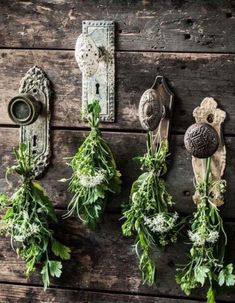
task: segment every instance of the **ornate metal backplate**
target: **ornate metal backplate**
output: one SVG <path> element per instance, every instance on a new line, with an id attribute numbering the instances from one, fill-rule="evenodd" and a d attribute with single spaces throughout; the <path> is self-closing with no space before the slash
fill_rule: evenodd
<path id="1" fill-rule="evenodd" d="M 115 80 L 115 61 L 114 52 L 115 48 L 114 43 L 114 21 L 104 21 L 83 21 L 83 33 L 78 37 L 75 52 L 75 57 L 82 72 L 82 110 L 86 108 L 88 103 L 96 99 L 100 100 L 101 110 L 101 121 L 106 122 L 114 122 L 115 116 L 114 86 Z"/>
<path id="2" fill-rule="evenodd" d="M 170 90 L 163 76 L 157 76 L 151 88 L 145 91 L 142 96 L 139 105 L 139 116 L 140 122 L 142 126 L 145 130 L 155 131 L 156 133 L 154 144 L 160 143 L 160 141 L 164 140 L 168 140 L 169 135 L 170 123 L 171 118 L 172 114 L 174 94 Z"/>
<path id="3" fill-rule="evenodd" d="M 202 101 L 200 106 L 193 111 L 193 115 L 197 123 L 207 123 L 213 127 L 217 133 L 219 142 L 219 145 L 216 151 L 211 158 L 211 170 L 213 181 L 217 181 L 221 180 L 222 176 L 223 176 L 226 164 L 226 147 L 225 147 L 222 135 L 221 126 L 225 119 L 226 113 L 217 107 L 217 102 L 212 98 L 207 97 Z M 195 177 L 197 181 L 203 179 L 204 169 L 204 160 L 192 157 L 192 163 Z M 218 206 L 222 205 L 224 202 L 220 196 L 220 189 L 215 187 L 213 193 L 213 197 L 210 198 L 211 202 Z M 196 204 L 198 201 L 198 194 L 196 191 L 193 197 Z"/>
<path id="4" fill-rule="evenodd" d="M 27 143 L 30 142 L 34 159 L 35 159 L 35 177 L 41 175 L 44 170 L 49 163 L 50 151 L 50 125 L 49 127 L 50 119 L 50 100 L 51 92 L 50 83 L 45 74 L 41 69 L 35 66 L 28 70 L 28 71 L 22 79 L 19 90 L 20 94 L 26 94 L 31 95 L 39 102 L 41 102 L 41 110 L 40 114 L 35 122 L 29 125 L 25 126 L 21 126 L 21 142 Z"/>

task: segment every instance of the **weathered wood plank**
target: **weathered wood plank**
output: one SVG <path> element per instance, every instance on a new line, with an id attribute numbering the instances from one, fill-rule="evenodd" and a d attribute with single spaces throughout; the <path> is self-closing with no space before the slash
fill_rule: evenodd
<path id="1" fill-rule="evenodd" d="M 114 20 L 117 24 L 117 50 L 186 51 L 234 52 L 235 36 L 234 32 L 235 20 L 235 9 L 232 1 L 221 0 L 215 1 L 206 0 L 192 1 L 172 1 L 168 0 L 154 1 L 130 1 L 109 1 L 105 0 L 93 1 L 60 0 L 54 1 L 38 0 L 36 3 L 32 1 L 0 1 L 0 47 L 5 47 L 69 49 L 73 49 L 76 39 L 81 32 L 82 20 L 97 19 Z"/>
<path id="2" fill-rule="evenodd" d="M 52 139 L 53 153 L 52 161 L 47 173 L 41 180 L 47 191 L 57 207 L 65 207 L 72 196 L 66 190 L 67 184 L 57 182 L 58 179 L 70 177 L 71 172 L 69 167 L 67 167 L 65 157 L 73 156 L 87 133 L 79 131 L 70 131 L 54 130 Z M 106 132 L 104 135 L 113 151 L 118 166 L 123 176 L 123 188 L 121 194 L 116 196 L 110 196 L 110 201 L 107 208 L 111 211 L 119 211 L 121 204 L 127 201 L 131 185 L 140 173 L 139 167 L 132 159 L 132 158 L 145 153 L 145 135 L 133 133 L 118 133 Z M 191 164 L 191 160 L 184 147 L 182 135 L 172 136 L 172 149 L 168 167 L 169 172 L 167 178 L 169 186 L 169 190 L 173 195 L 176 203 L 175 208 L 179 211 L 185 213 L 189 213 L 193 211 L 194 207 L 191 196 L 194 192 L 193 185 L 193 174 Z M 4 171 L 7 166 L 13 163 L 12 151 L 13 146 L 17 146 L 19 138 L 17 129 L 0 128 L 0 164 L 1 168 L 0 175 L 0 187 L 4 192 L 9 190 L 4 178 Z M 235 206 L 233 199 L 235 195 L 234 178 L 234 173 L 235 161 L 234 157 L 235 151 L 235 138 L 230 137 L 226 138 L 227 152 L 227 167 L 225 177 L 227 181 L 227 195 L 225 205 L 221 208 L 224 216 L 230 218 L 235 218 Z"/>
<path id="3" fill-rule="evenodd" d="M 169 79 L 169 83 L 176 96 L 173 123 L 173 131 L 184 132 L 189 125 L 193 123 L 192 112 L 195 107 L 199 105 L 203 98 L 210 96 L 214 97 L 227 112 L 228 116 L 225 125 L 225 133 L 234 134 L 235 104 L 234 100 L 235 90 L 235 55 L 216 54 L 212 55 L 205 54 L 147 53 L 122 53 L 117 53 L 116 93 L 117 115 L 116 123 L 103 124 L 103 128 L 109 128 L 127 130 L 137 130 L 141 128 L 138 118 L 138 107 L 140 98 L 143 92 L 152 85 L 156 74 L 163 74 Z M 8 124 L 12 123 L 7 114 L 7 104 L 11 97 L 15 96 L 18 91 L 20 79 L 30 67 L 36 64 L 42 67 L 48 75 L 54 85 L 55 97 L 53 101 L 52 125 L 62 127 L 84 127 L 80 117 L 81 93 L 81 75 L 74 58 L 74 51 L 34 51 L 0 50 L 0 124 Z"/>
<path id="4" fill-rule="evenodd" d="M 88 231 L 78 223 L 76 219 L 60 220 L 56 229 L 57 237 L 72 248 L 72 256 L 71 260 L 64 263 L 63 274 L 61 278 L 52 280 L 52 286 L 65 288 L 101 290 L 106 291 L 138 293 L 143 295 L 150 294 L 157 296 L 176 296 L 185 297 L 176 283 L 174 278 L 176 265 L 185 261 L 185 254 L 189 247 L 180 242 L 174 246 L 168 247 L 164 254 L 156 255 L 156 259 L 158 278 L 157 283 L 154 287 L 149 287 L 142 284 L 136 257 L 132 249 L 133 239 L 123 237 L 121 233 L 121 224 L 119 216 L 109 214 L 105 216 L 100 229 L 95 232 Z M 0 237 L 0 263 L 1 281 L 7 283 L 27 283 L 30 285 L 42 285 L 40 273 L 40 268 L 27 281 L 24 275 L 24 263 L 21 259 L 17 259 L 8 239 Z M 235 244 L 233 240 L 235 233 L 235 227 L 233 223 L 225 227 L 228 232 L 228 236 L 229 245 L 228 250 L 229 254 L 228 259 L 229 261 L 234 259 Z M 234 302 L 235 294 L 235 288 L 223 290 L 219 298 L 228 302 Z M 205 291 L 201 289 L 192 293 L 192 297 L 199 300 L 205 298 Z"/>
<path id="5" fill-rule="evenodd" d="M 1 303 L 16 303 L 14 302 L 23 303 L 50 303 L 48 302 L 65 303 L 75 302 L 84 303 L 199 303 L 204 301 L 187 300 L 166 298 L 150 297 L 134 295 L 130 295 L 116 294 L 97 292 L 85 291 L 74 290 L 58 289 L 49 289 L 45 293 L 42 288 L 29 286 L 10 285 L 6 284 L 0 284 L 0 297 Z"/>

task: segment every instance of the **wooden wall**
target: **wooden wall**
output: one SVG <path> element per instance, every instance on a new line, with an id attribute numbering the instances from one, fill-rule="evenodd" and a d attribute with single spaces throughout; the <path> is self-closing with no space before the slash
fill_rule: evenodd
<path id="1" fill-rule="evenodd" d="M 66 263 L 62 279 L 53 281 L 51 289 L 44 294 L 39 272 L 35 274 L 27 281 L 23 275 L 24 265 L 12 250 L 8 239 L 0 238 L 0 302 L 56 302 L 123 303 L 127 302 L 140 303 L 181 303 L 204 302 L 205 292 L 201 290 L 194 292 L 191 298 L 186 298 L 174 281 L 175 268 L 176 264 L 183 262 L 186 249 L 185 245 L 181 243 L 168 248 L 157 260 L 158 274 L 158 284 L 153 287 L 143 286 L 137 266 L 136 258 L 131 249 L 132 239 L 123 238 L 120 229 L 120 204 L 127 200 L 131 184 L 140 172 L 131 158 L 145 152 L 145 135 L 141 129 L 137 114 L 139 99 L 144 90 L 149 88 L 157 73 L 166 76 L 171 87 L 175 94 L 175 109 L 172 130 L 172 147 L 168 178 L 170 191 L 174 196 L 176 203 L 175 208 L 183 214 L 191 213 L 194 207 L 191 197 L 193 190 L 192 182 L 193 176 L 190 159 L 183 146 L 183 135 L 187 127 L 193 122 L 192 112 L 205 96 L 213 96 L 228 114 L 224 128 L 228 153 L 226 175 L 228 186 L 226 204 L 221 210 L 229 237 L 228 258 L 235 262 L 235 188 L 234 184 L 235 150 L 235 1 L 223 0 L 119 0 L 38 0 L 32 1 L 0 0 L 0 183 L 1 191 L 8 192 L 4 177 L 4 171 L 7 166 L 13 163 L 12 150 L 18 143 L 18 129 L 12 123 L 7 114 L 7 102 L 17 93 L 20 79 L 30 67 L 36 64 L 45 70 L 53 84 L 55 92 L 52 120 L 53 155 L 51 164 L 42 182 L 53 200 L 59 216 L 63 213 L 70 197 L 66 190 L 66 186 L 56 181 L 61 178 L 69 176 L 71 172 L 65 163 L 64 157 L 73 155 L 86 134 L 86 126 L 80 119 L 81 89 L 81 74 L 74 58 L 74 47 L 76 39 L 81 32 L 82 20 L 93 19 L 115 20 L 117 26 L 116 35 L 116 86 L 117 118 L 115 123 L 102 125 L 105 137 L 108 141 L 116 157 L 118 166 L 123 175 L 123 190 L 120 195 L 111 198 L 101 228 L 95 233 L 87 230 L 75 219 L 66 220 L 61 219 L 56 229 L 59 237 L 72 248 L 72 260 Z M 235 288 L 221 292 L 218 302 L 235 302 Z"/>

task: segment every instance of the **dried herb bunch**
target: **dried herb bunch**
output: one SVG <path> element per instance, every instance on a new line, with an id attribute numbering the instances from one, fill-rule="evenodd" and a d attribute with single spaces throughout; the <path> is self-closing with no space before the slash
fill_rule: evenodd
<path id="1" fill-rule="evenodd" d="M 178 233 L 182 225 L 179 221 L 177 212 L 173 213 L 168 211 L 168 207 L 173 205 L 172 198 L 167 191 L 166 185 L 165 181 L 160 177 L 167 172 L 166 160 L 168 149 L 168 145 L 166 141 L 162 141 L 154 151 L 153 146 L 153 133 L 148 131 L 147 149 L 147 153 L 142 157 L 137 158 L 141 165 L 141 169 L 147 171 L 140 175 L 138 179 L 133 183 L 130 196 L 129 203 L 124 206 L 123 218 L 125 221 L 122 226 L 122 231 L 125 236 L 130 236 L 136 233 L 136 238 L 134 247 L 139 260 L 139 268 L 142 274 L 142 278 L 143 282 L 152 285 L 155 281 L 155 263 L 152 255 L 155 248 L 161 249 L 170 243 L 176 242 Z"/>
<path id="2" fill-rule="evenodd" d="M 73 171 L 69 186 L 69 191 L 73 193 L 74 195 L 68 206 L 68 211 L 65 217 L 67 217 L 75 213 L 80 218 L 82 222 L 90 228 L 95 229 L 100 220 L 106 205 L 108 192 L 117 193 L 120 191 L 121 180 L 119 171 L 116 169 L 116 165 L 111 151 L 107 144 L 103 138 L 99 129 L 100 117 L 101 108 L 98 101 L 94 100 L 92 103 L 88 104 L 87 110 L 83 113 L 83 117 L 87 119 L 91 130 L 89 134 L 69 164 Z"/>
<path id="3" fill-rule="evenodd" d="M 9 198 L 1 194 L 0 200 L 1 208 L 7 209 L 5 214 L 1 222 L 1 233 L 7 236 L 10 236 L 12 248 L 16 251 L 17 255 L 22 258 L 26 263 L 26 275 L 27 277 L 34 272 L 38 263 L 42 263 L 42 268 L 41 272 L 45 291 L 50 284 L 50 277 L 60 277 L 62 272 L 62 263 L 57 259 L 66 260 L 70 259 L 70 249 L 55 239 L 53 231 L 49 228 L 49 221 L 56 222 L 57 218 L 52 204 L 45 192 L 38 182 L 34 182 L 33 171 L 34 165 L 29 145 L 21 144 L 18 151 L 15 151 L 16 165 L 7 169 L 7 175 L 17 173 L 21 178 L 21 183 L 14 194 Z"/>
<path id="4" fill-rule="evenodd" d="M 221 196 L 224 196 L 226 185 L 225 180 L 214 182 L 212 181 L 210 164 L 212 160 L 210 158 L 203 160 L 206 161 L 204 179 L 199 182 L 195 186 L 199 194 L 200 199 L 191 221 L 191 229 L 187 232 L 192 246 L 190 250 L 189 259 L 187 264 L 179 268 L 176 277 L 176 281 L 181 287 L 185 294 L 190 295 L 191 291 L 196 288 L 201 287 L 207 282 L 210 285 L 207 293 L 207 303 L 215 303 L 215 288 L 217 285 L 222 286 L 222 285 L 231 286 L 235 284 L 235 276 L 233 273 L 233 264 L 224 265 L 224 261 L 225 247 L 227 243 L 227 237 L 223 226 L 223 222 L 218 209 L 210 200 L 213 188 L 219 187 Z"/>

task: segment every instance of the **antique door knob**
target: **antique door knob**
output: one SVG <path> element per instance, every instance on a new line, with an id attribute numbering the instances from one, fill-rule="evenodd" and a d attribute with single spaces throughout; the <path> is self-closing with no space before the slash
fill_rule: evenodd
<path id="1" fill-rule="evenodd" d="M 159 98 L 159 94 L 155 89 L 151 88 L 144 92 L 140 100 L 139 107 L 139 119 L 142 127 L 146 130 L 154 131 L 158 126 L 161 120 L 164 115 L 165 109 L 163 105 L 162 104 L 160 96 Z"/>
<path id="2" fill-rule="evenodd" d="M 101 49 L 97 47 L 93 39 L 89 35 L 85 34 L 81 34 L 78 38 L 76 44 L 75 53 L 75 57 L 80 69 L 85 76 L 88 77 L 92 77 L 96 72 L 98 68 L 99 62 L 100 57 L 101 59 L 102 53 Z"/>
<path id="3" fill-rule="evenodd" d="M 8 107 L 8 111 L 9 115 L 13 122 L 14 122 L 19 125 L 29 125 L 36 121 L 41 111 L 42 107 L 42 106 L 41 102 L 36 100 L 33 95 L 27 94 L 21 94 L 12 98 L 9 103 Z"/>
<path id="4" fill-rule="evenodd" d="M 196 123 L 192 125 L 187 129 L 187 130 L 184 137 L 184 143 L 187 150 L 191 155 L 199 159 L 211 157 L 217 150 L 219 145 L 219 140 L 217 132 L 212 126 L 206 123 Z"/>

